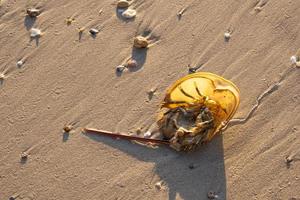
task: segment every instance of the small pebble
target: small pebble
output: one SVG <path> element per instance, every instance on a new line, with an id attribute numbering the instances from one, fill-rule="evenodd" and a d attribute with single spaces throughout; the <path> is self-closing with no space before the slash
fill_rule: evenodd
<path id="1" fill-rule="evenodd" d="M 90 34 L 95 36 L 96 35 L 99 33 L 99 30 L 95 29 L 96 28 L 91 28 L 89 32 Z"/>
<path id="2" fill-rule="evenodd" d="M 132 9 L 129 8 L 123 12 L 122 15 L 123 17 L 127 19 L 131 19 L 135 17 L 136 15 L 136 11 Z"/>
<path id="3" fill-rule="evenodd" d="M 298 60 L 297 56 L 293 55 L 293 57 L 292 55 L 290 59 L 292 63 L 292 64 L 296 64 L 298 61 Z"/>
<path id="4" fill-rule="evenodd" d="M 126 67 L 123 65 L 119 65 L 116 67 L 116 71 L 121 73 L 122 72 L 124 71 Z"/>
<path id="5" fill-rule="evenodd" d="M 27 152 L 22 152 L 21 154 L 21 158 L 22 160 L 26 160 L 28 157 L 29 156 Z"/>
<path id="6" fill-rule="evenodd" d="M 36 16 L 40 15 L 40 13 L 41 13 L 39 9 L 31 8 L 27 9 L 26 11 L 28 15 L 29 16 L 33 18 L 38 17 Z"/>
<path id="7" fill-rule="evenodd" d="M 120 8 L 128 8 L 130 6 L 130 2 L 126 0 L 119 0 L 117 4 L 117 7 Z"/>
<path id="8" fill-rule="evenodd" d="M 157 91 L 157 87 L 155 87 L 151 88 L 148 92 L 148 94 L 153 95 L 155 95 L 153 94 Z"/>
<path id="9" fill-rule="evenodd" d="M 288 156 L 284 159 L 286 159 L 286 163 L 289 164 L 292 162 L 293 162 L 293 157 L 292 156 Z"/>
<path id="10" fill-rule="evenodd" d="M 224 38 L 227 40 L 229 40 L 231 37 L 231 33 L 229 32 L 225 32 L 224 34 Z"/>
<path id="11" fill-rule="evenodd" d="M 161 190 L 163 186 L 163 181 L 160 181 L 156 183 L 155 186 L 158 190 Z"/>
<path id="12" fill-rule="evenodd" d="M 3 81 L 5 79 L 5 75 L 2 73 L 0 73 L 0 81 Z"/>
<path id="13" fill-rule="evenodd" d="M 36 28 L 32 28 L 30 31 L 30 37 L 35 38 L 36 37 L 40 37 L 41 35 L 41 30 Z"/>
<path id="14" fill-rule="evenodd" d="M 85 27 L 80 27 L 79 29 L 78 27 L 78 32 L 81 33 L 83 33 L 85 29 Z"/>
<path id="15" fill-rule="evenodd" d="M 147 40 L 148 39 L 142 36 L 138 36 L 134 38 L 134 42 L 133 46 L 136 48 L 147 48 L 149 44 L 149 41 Z"/>
<path id="16" fill-rule="evenodd" d="M 126 67 L 129 68 L 136 68 L 138 65 L 136 60 L 134 59 L 129 59 L 126 63 Z"/>
<path id="17" fill-rule="evenodd" d="M 67 125 L 63 128 L 64 132 L 68 133 L 73 129 L 72 125 Z"/>
<path id="18" fill-rule="evenodd" d="M 16 65 L 18 66 L 16 67 L 20 67 L 25 63 L 21 60 L 19 60 Z"/>

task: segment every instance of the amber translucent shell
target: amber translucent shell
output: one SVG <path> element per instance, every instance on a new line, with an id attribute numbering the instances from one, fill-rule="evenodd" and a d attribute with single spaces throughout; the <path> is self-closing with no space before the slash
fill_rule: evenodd
<path id="1" fill-rule="evenodd" d="M 198 72 L 186 76 L 178 80 L 168 89 L 164 100 L 161 107 L 170 109 L 180 107 L 185 107 L 185 108 L 205 105 L 205 106 L 218 108 L 217 109 L 223 112 L 215 112 L 214 115 L 215 119 L 217 119 L 219 125 L 223 122 L 228 122 L 232 118 L 236 111 L 239 105 L 240 101 L 239 89 L 230 81 L 222 77 L 212 73 L 204 72 Z"/>

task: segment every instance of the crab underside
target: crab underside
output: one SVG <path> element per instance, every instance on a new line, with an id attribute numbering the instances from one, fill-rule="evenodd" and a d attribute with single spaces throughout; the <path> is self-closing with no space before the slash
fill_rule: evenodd
<path id="1" fill-rule="evenodd" d="M 164 138 L 170 141 L 170 146 L 175 149 L 179 151 L 188 151 L 193 150 L 199 145 L 203 144 L 212 133 L 214 130 L 214 118 L 212 114 L 208 108 L 204 106 L 201 107 L 189 108 L 180 107 L 176 108 L 167 110 L 163 115 L 163 116 L 158 122 L 159 129 Z"/>

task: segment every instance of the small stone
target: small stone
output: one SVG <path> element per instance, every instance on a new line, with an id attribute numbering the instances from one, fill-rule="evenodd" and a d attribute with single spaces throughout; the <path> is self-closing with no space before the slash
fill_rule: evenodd
<path id="1" fill-rule="evenodd" d="M 31 28 L 30 33 L 30 37 L 34 38 L 42 36 L 41 35 L 41 30 L 36 28 Z"/>
<path id="2" fill-rule="evenodd" d="M 117 7 L 120 8 L 128 8 L 130 6 L 130 2 L 126 0 L 119 0 L 117 4 Z"/>
<path id="3" fill-rule="evenodd" d="M 229 40 L 231 37 L 231 33 L 229 32 L 225 32 L 224 34 L 224 38 L 227 40 Z"/>
<path id="4" fill-rule="evenodd" d="M 83 33 L 85 29 L 85 27 L 80 27 L 79 29 L 78 27 L 78 32 L 81 33 Z"/>
<path id="5" fill-rule="evenodd" d="M 136 15 L 136 11 L 132 9 L 129 8 L 123 12 L 122 15 L 123 17 L 127 19 L 131 19 L 135 17 Z"/>
<path id="6" fill-rule="evenodd" d="M 155 186 L 158 190 L 161 190 L 163 186 L 163 181 L 160 181 L 156 183 Z"/>
<path id="7" fill-rule="evenodd" d="M 291 156 L 287 156 L 286 159 L 286 163 L 289 164 L 292 162 L 293 162 L 293 157 Z"/>
<path id="8" fill-rule="evenodd" d="M 40 15 L 40 13 L 41 13 L 39 9 L 31 8 L 27 9 L 26 11 L 28 15 L 29 16 L 33 18 L 38 17 L 36 16 Z"/>
<path id="9" fill-rule="evenodd" d="M 90 34 L 95 36 L 96 35 L 99 33 L 99 30 L 95 29 L 96 28 L 91 28 L 89 32 Z"/>
<path id="10" fill-rule="evenodd" d="M 25 63 L 21 60 L 19 60 L 16 65 L 18 66 L 16 67 L 20 67 Z"/>
<path id="11" fill-rule="evenodd" d="M 134 45 L 132 45 L 136 48 L 147 48 L 149 44 L 149 41 L 147 40 L 148 39 L 142 36 L 138 36 L 134 38 Z"/>
<path id="12" fill-rule="evenodd" d="M 72 125 L 67 125 L 63 128 L 64 132 L 68 133 L 73 129 Z"/>
<path id="13" fill-rule="evenodd" d="M 26 160 L 28 157 L 29 156 L 27 152 L 26 151 L 21 153 L 21 158 L 22 160 Z"/>
<path id="14" fill-rule="evenodd" d="M 154 95 L 157 90 L 157 87 L 152 87 L 154 88 L 151 88 L 148 92 L 149 95 Z"/>
<path id="15" fill-rule="evenodd" d="M 138 65 L 136 60 L 134 59 L 129 59 L 126 63 L 126 67 L 129 68 L 136 68 Z"/>
<path id="16" fill-rule="evenodd" d="M 0 81 L 3 81 L 5 78 L 5 74 L 4 73 L 0 73 Z"/>
<path id="17" fill-rule="evenodd" d="M 119 65 L 116 67 L 116 71 L 120 73 L 124 71 L 126 67 L 123 65 Z"/>
<path id="18" fill-rule="evenodd" d="M 296 57 L 298 56 L 293 55 L 293 57 L 292 55 L 290 59 L 293 65 L 294 64 L 295 64 L 300 60 Z"/>

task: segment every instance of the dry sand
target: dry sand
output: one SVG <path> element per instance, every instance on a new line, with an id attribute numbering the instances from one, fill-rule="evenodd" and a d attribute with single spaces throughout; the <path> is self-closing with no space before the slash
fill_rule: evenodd
<path id="1" fill-rule="evenodd" d="M 116 14 L 116 2 L 109 0 L 55 0 L 32 1 L 0 0 L 0 65 L 6 76 L 0 87 L 0 200 L 16 195 L 18 199 L 109 199 L 173 199 L 198 200 L 207 199 L 207 192 L 216 192 L 218 199 L 276 199 L 289 200 L 300 199 L 300 105 L 300 70 L 296 69 L 286 76 L 278 89 L 264 99 L 258 109 L 247 123 L 228 128 L 223 135 L 219 135 L 210 143 L 193 153 L 178 153 L 166 147 L 152 149 L 128 142 L 104 137 L 82 135 L 81 127 L 89 127 L 130 133 L 142 126 L 144 131 L 153 123 L 166 88 L 177 79 L 187 74 L 187 66 L 204 64 L 200 70 L 215 73 L 233 81 L 241 90 L 241 104 L 235 117 L 244 117 L 255 103 L 257 97 L 270 86 L 278 81 L 283 73 L 292 67 L 290 57 L 300 53 L 300 1 L 290 0 L 175 0 L 134 0 L 132 7 L 138 11 L 135 20 L 125 21 Z M 134 36 L 147 33 L 158 42 L 147 50 L 138 52 L 131 49 Z M 114 68 L 131 55 L 137 59 L 140 65 L 139 69 L 117 76 Z M 42 13 L 35 21 L 25 16 L 28 7 L 42 8 Z M 31 27 L 40 28 L 44 34 L 38 41 L 29 39 L 29 31 Z M 66 123 L 75 123 L 75 129 L 68 135 L 61 132 Z M 147 93 L 154 86 L 158 87 L 156 95 L 149 101 Z M 87 33 L 90 28 L 100 28 L 99 34 L 94 38 Z M 228 29 L 234 31 L 229 41 L 224 41 L 224 32 Z M 20 161 L 20 155 L 25 150 L 29 155 L 27 161 Z M 84 26 L 87 28 L 79 40 L 77 28 Z M 76 19 L 69 27 L 64 20 L 71 16 Z M 187 8 L 180 20 L 175 14 L 183 8 Z M 158 190 L 154 185 L 159 181 L 163 181 L 163 190 Z M 26 63 L 21 67 L 16 67 L 16 62 L 22 58 Z M 288 166 L 285 162 L 285 156 L 292 156 L 293 160 Z M 255 11 L 255 6 L 261 6 L 261 11 Z"/>

